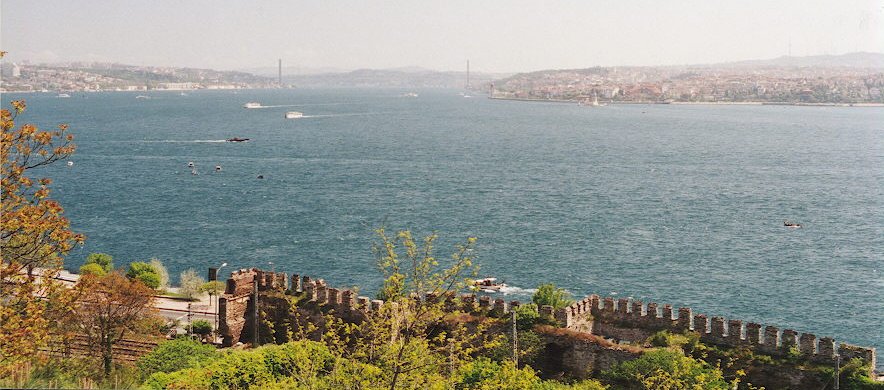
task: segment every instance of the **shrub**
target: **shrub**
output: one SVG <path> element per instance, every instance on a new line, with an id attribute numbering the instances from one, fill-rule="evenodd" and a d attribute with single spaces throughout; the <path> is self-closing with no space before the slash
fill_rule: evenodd
<path id="1" fill-rule="evenodd" d="M 113 270 L 113 259 L 111 255 L 103 253 L 92 253 L 87 256 L 84 265 L 91 264 L 96 264 L 104 270 L 104 273 L 107 273 Z"/>
<path id="2" fill-rule="evenodd" d="M 142 377 L 145 378 L 155 373 L 161 372 L 166 373 L 193 367 L 200 363 L 206 362 L 218 357 L 219 355 L 214 346 L 202 344 L 187 338 L 179 338 L 160 343 L 157 347 L 147 354 L 138 359 L 136 364 Z"/>
<path id="3" fill-rule="evenodd" d="M 539 286 L 532 298 L 532 301 L 539 307 L 546 305 L 552 306 L 555 309 L 563 308 L 569 305 L 573 302 L 569 293 L 563 289 L 557 288 L 554 284 L 548 283 Z"/>
<path id="4" fill-rule="evenodd" d="M 191 324 L 192 333 L 196 335 L 205 336 L 209 335 L 212 331 L 213 327 L 211 323 L 206 320 L 194 320 Z"/>
<path id="5" fill-rule="evenodd" d="M 150 264 L 143 262 L 132 262 L 129 266 L 126 276 L 132 279 L 135 279 L 140 281 L 149 287 L 155 289 L 159 288 L 161 280 L 160 276 L 154 268 Z"/>
<path id="6" fill-rule="evenodd" d="M 871 367 L 865 364 L 862 359 L 855 358 L 848 361 L 841 369 L 841 383 L 845 389 L 870 390 L 884 390 L 884 382 L 877 382 L 870 378 Z"/>
<path id="7" fill-rule="evenodd" d="M 664 330 L 656 333 L 647 339 L 647 343 L 654 347 L 675 348 L 682 350 L 686 353 L 690 353 L 695 350 L 699 344 L 699 335 L 693 332 L 686 332 L 682 334 L 673 334 L 666 330 Z"/>
<path id="8" fill-rule="evenodd" d="M 636 360 L 624 362 L 603 373 L 604 378 L 627 389 L 691 389 L 695 388 L 710 389 L 729 389 L 729 385 L 724 379 L 721 371 L 708 365 L 707 363 L 684 356 L 681 352 L 665 349 L 649 351 Z"/>
<path id="9" fill-rule="evenodd" d="M 520 305 L 514 310 L 516 315 L 516 322 L 518 330 L 531 330 L 539 319 L 538 306 L 532 303 L 533 304 Z"/>
<path id="10" fill-rule="evenodd" d="M 486 358 L 480 358 L 460 366 L 455 376 L 454 389 L 528 389 L 540 384 L 540 380 L 529 366 L 519 370 L 510 360 L 499 363 Z"/>
<path id="11" fill-rule="evenodd" d="M 80 267 L 79 272 L 81 275 L 85 275 L 89 274 L 97 276 L 103 276 L 107 273 L 104 268 L 100 265 L 95 263 L 87 263 Z"/>

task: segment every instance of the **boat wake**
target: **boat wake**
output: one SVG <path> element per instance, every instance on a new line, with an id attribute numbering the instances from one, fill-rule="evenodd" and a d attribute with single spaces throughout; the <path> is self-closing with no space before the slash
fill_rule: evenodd
<path id="1" fill-rule="evenodd" d="M 340 105 L 353 104 L 355 103 L 339 102 L 333 103 L 313 103 L 297 104 L 275 105 L 262 105 L 259 107 L 254 107 L 259 109 L 268 108 L 294 107 L 309 106 L 321 106 Z"/>
<path id="2" fill-rule="evenodd" d="M 145 140 L 141 142 L 148 143 L 224 143 L 228 141 L 225 139 L 218 140 Z"/>
<path id="3" fill-rule="evenodd" d="M 349 113 L 335 114 L 313 115 L 305 115 L 301 118 L 318 118 L 337 117 L 356 116 L 375 115 L 386 114 L 390 112 L 368 112 L 366 113 Z"/>
<path id="4" fill-rule="evenodd" d="M 506 286 L 500 288 L 500 293 L 507 295 L 532 295 L 537 292 L 537 289 L 527 289 L 514 286 Z"/>

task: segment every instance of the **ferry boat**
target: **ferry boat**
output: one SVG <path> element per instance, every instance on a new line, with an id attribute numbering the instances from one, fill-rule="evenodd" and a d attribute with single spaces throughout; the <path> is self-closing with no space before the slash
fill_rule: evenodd
<path id="1" fill-rule="evenodd" d="M 245 108 L 250 109 L 262 108 L 262 107 L 261 103 L 257 102 L 248 102 L 242 106 Z"/>
<path id="2" fill-rule="evenodd" d="M 285 113 L 285 118 L 288 119 L 294 119 L 301 118 L 305 115 L 301 112 L 294 111 L 290 111 Z"/>

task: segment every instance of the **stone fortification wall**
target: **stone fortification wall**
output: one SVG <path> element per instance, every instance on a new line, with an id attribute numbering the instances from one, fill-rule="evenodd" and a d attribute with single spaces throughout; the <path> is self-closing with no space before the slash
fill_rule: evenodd
<path id="1" fill-rule="evenodd" d="M 674 308 L 670 305 L 651 302 L 646 304 L 638 300 L 590 295 L 556 311 L 548 305 L 538 308 L 539 315 L 553 319 L 561 328 L 612 339 L 641 342 L 662 329 L 677 333 L 689 331 L 698 333 L 704 343 L 730 347 L 747 347 L 756 352 L 776 356 L 784 356 L 795 348 L 806 361 L 827 364 L 833 363 L 838 355 L 845 361 L 857 357 L 874 367 L 876 362 L 875 349 L 840 343 L 829 337 L 820 338 L 812 334 L 739 320 L 694 313 L 691 308 Z M 250 312 L 255 280 L 259 291 L 287 289 L 291 294 L 304 294 L 304 300 L 331 309 L 349 321 L 360 321 L 367 313 L 379 310 L 386 302 L 355 294 L 353 290 L 332 288 L 323 280 L 295 274 L 291 275 L 291 286 L 287 275 L 251 269 L 237 271 L 228 279 L 225 294 L 220 297 L 221 325 L 219 329 L 224 336 L 225 346 L 237 341 L 248 342 L 252 337 L 248 328 L 254 320 Z M 513 308 L 521 304 L 517 301 L 508 301 L 473 294 L 451 295 L 439 297 L 428 294 L 423 299 L 430 301 L 444 300 L 448 309 L 495 317 L 507 317 Z"/>
<path id="2" fill-rule="evenodd" d="M 834 362 L 838 355 L 843 361 L 858 357 L 874 368 L 876 361 L 875 349 L 840 343 L 829 337 L 818 338 L 815 334 L 798 332 L 791 329 L 781 329 L 775 326 L 765 326 L 757 323 L 715 316 L 710 318 L 704 314 L 695 314 L 692 309 L 683 307 L 676 310 L 670 305 L 660 305 L 653 302 L 645 304 L 641 301 L 622 298 L 618 299 L 590 295 L 553 314 L 562 327 L 576 330 L 585 329 L 587 321 L 592 321 L 591 333 L 620 340 L 640 341 L 661 330 L 676 332 L 694 331 L 699 334 L 702 341 L 710 344 L 731 347 L 745 346 L 757 352 L 775 356 L 787 355 L 792 348 L 796 348 L 802 357 L 809 361 L 826 364 Z"/>
<path id="3" fill-rule="evenodd" d="M 254 328 L 255 324 L 254 311 L 255 306 L 256 286 L 258 291 L 270 291 L 275 290 L 284 291 L 288 289 L 288 276 L 284 273 L 267 272 L 252 268 L 234 271 L 226 282 L 225 292 L 218 297 L 219 323 L 218 330 L 222 337 L 222 345 L 230 346 L 239 342 L 250 343 L 254 341 Z"/>

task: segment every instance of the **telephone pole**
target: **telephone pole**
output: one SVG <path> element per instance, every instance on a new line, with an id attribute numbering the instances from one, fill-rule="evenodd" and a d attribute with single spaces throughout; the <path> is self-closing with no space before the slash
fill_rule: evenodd
<path id="1" fill-rule="evenodd" d="M 513 353 L 513 359 L 516 366 L 518 366 L 518 346 L 517 329 L 516 312 L 515 310 L 511 311 L 512 317 L 512 331 Z"/>

